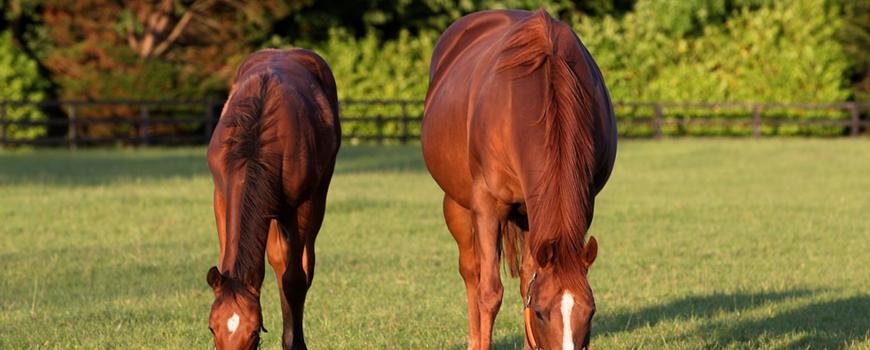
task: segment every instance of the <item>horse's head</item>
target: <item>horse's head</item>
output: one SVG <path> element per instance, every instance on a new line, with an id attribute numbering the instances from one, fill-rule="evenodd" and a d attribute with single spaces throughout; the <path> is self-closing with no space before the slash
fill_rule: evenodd
<path id="1" fill-rule="evenodd" d="M 580 285 L 565 286 L 565 279 L 557 275 L 559 270 L 552 265 L 552 257 L 539 259 L 547 263 L 541 265 L 531 276 L 527 284 L 524 314 L 527 342 L 532 349 L 556 349 L 571 350 L 583 348 L 588 350 L 591 333 L 591 323 L 595 308 L 594 299 L 587 280 L 588 269 L 597 256 L 597 243 L 593 236 L 584 247 L 581 255 L 577 260 L 580 268 L 576 270 L 582 274 Z"/>
<path id="2" fill-rule="evenodd" d="M 221 274 L 217 267 L 213 267 L 208 271 L 207 280 L 215 294 L 215 300 L 212 305 L 209 320 L 209 328 L 214 336 L 214 342 L 216 349 L 255 349 L 259 346 L 260 332 L 266 331 L 262 324 L 262 313 L 257 290 L 237 280 Z"/>

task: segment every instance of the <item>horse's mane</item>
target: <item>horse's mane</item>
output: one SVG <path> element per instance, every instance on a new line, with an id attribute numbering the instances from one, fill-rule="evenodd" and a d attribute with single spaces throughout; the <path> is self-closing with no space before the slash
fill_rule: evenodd
<path id="1" fill-rule="evenodd" d="M 270 222 L 277 212 L 281 193 L 280 170 L 274 167 L 281 165 L 281 153 L 268 151 L 275 138 L 264 138 L 263 131 L 268 129 L 275 123 L 274 112 L 277 108 L 277 96 L 281 91 L 273 85 L 279 84 L 279 76 L 270 72 L 250 76 L 240 83 L 227 105 L 227 110 L 223 121 L 229 131 L 229 136 L 225 142 L 226 151 L 225 156 L 226 168 L 229 174 L 244 174 L 244 183 L 240 198 L 227 198 L 233 201 L 241 200 L 239 207 L 240 213 L 230 214 L 231 206 L 227 206 L 227 235 L 238 232 L 238 245 L 236 259 L 231 270 L 235 277 L 253 286 L 257 281 L 252 281 L 250 272 L 263 268 L 261 261 L 258 257 L 263 257 Z M 240 215 L 237 227 L 231 227 L 230 222 L 231 215 Z"/>
<path id="2" fill-rule="evenodd" d="M 592 134 L 593 120 L 589 95 L 581 86 L 575 73 L 556 45 L 555 20 L 542 9 L 514 27 L 507 37 L 507 42 L 496 67 L 498 73 L 518 68 L 520 77 L 535 73 L 544 75 L 547 86 L 544 92 L 544 107 L 537 122 L 545 128 L 545 154 L 541 155 L 544 162 L 544 171 L 535 187 L 527 190 L 529 195 L 537 198 L 535 207 L 528 207 L 530 230 L 528 241 L 532 256 L 542 267 L 552 259 L 557 276 L 566 284 L 575 286 L 582 283 L 582 274 L 578 273 L 586 268 L 580 260 L 591 209 L 591 187 L 595 158 Z M 515 275 L 519 265 L 518 242 L 524 238 L 506 233 L 504 237 L 508 262 Z"/>

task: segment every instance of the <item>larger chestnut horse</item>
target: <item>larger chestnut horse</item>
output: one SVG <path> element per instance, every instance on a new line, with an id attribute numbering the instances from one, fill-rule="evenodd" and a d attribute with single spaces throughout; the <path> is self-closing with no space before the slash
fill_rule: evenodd
<path id="1" fill-rule="evenodd" d="M 220 243 L 219 265 L 209 270 L 207 279 L 215 294 L 209 321 L 217 349 L 249 349 L 258 347 L 260 330 L 264 331 L 259 296 L 264 274 L 264 255 L 268 253 L 268 259 L 277 277 L 283 316 L 283 348 L 288 349 L 304 349 L 303 328 L 303 309 L 307 291 L 313 279 L 315 261 L 314 242 L 324 216 L 327 192 L 340 142 L 340 130 L 334 78 L 325 61 L 312 52 L 300 49 L 285 50 L 262 50 L 251 55 L 239 66 L 230 94 L 208 148 L 208 162 L 214 181 L 214 207 Z"/>
<path id="2" fill-rule="evenodd" d="M 520 275 L 524 309 L 527 348 L 570 349 L 588 347 L 595 304 L 586 274 L 598 251 L 595 239 L 583 242 L 593 216 L 594 199 L 610 175 L 616 153 L 616 131 L 611 102 L 599 68 L 571 28 L 541 10 L 537 12 L 517 11 L 491 11 L 472 14 L 457 21 L 442 35 L 433 53 L 422 133 L 423 154 L 428 169 L 445 193 L 443 208 L 448 227 L 459 247 L 459 268 L 467 289 L 470 349 L 490 348 L 493 323 L 502 301 L 503 289 L 498 264 L 503 250 L 513 276 Z"/>

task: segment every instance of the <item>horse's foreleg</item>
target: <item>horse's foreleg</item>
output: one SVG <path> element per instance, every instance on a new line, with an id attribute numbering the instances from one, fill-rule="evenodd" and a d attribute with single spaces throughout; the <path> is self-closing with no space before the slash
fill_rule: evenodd
<path id="1" fill-rule="evenodd" d="M 475 251 L 472 230 L 471 211 L 461 206 L 451 198 L 445 195 L 443 203 L 444 216 L 449 230 L 457 243 L 459 250 L 459 271 L 465 283 L 468 305 L 469 338 L 468 349 L 473 350 L 479 349 L 480 343 L 480 315 L 478 301 L 478 286 L 480 274 L 480 268 Z"/>
<path id="2" fill-rule="evenodd" d="M 501 281 L 499 267 L 499 209 L 497 201 L 483 190 L 477 190 L 472 197 L 472 225 L 475 231 L 476 250 L 480 269 L 478 293 L 478 301 L 480 312 L 480 345 L 482 349 L 490 349 L 493 326 L 496 317 L 501 305 L 503 296 L 503 285 Z"/>

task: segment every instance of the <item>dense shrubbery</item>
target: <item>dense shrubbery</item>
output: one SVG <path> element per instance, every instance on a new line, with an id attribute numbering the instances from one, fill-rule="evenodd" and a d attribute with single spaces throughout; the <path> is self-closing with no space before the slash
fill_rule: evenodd
<path id="1" fill-rule="evenodd" d="M 167 98 L 222 97 L 234 66 L 253 48 L 272 46 L 302 46 L 322 54 L 334 70 L 341 100 L 394 99 L 423 100 L 427 86 L 430 55 L 440 32 L 461 14 L 492 8 L 535 8 L 541 6 L 574 27 L 603 70 L 614 101 L 639 102 L 840 102 L 855 98 L 867 85 L 868 57 L 862 50 L 870 28 L 860 20 L 868 17 L 868 8 L 843 0 L 594 0 L 586 1 L 474 0 L 468 1 L 412 0 L 400 2 L 274 1 L 252 3 L 228 2 L 229 9 L 218 6 L 221 1 L 160 1 L 172 10 L 166 11 L 159 6 L 97 0 L 72 3 L 49 1 L 20 0 L 3 3 L 6 25 L 17 28 L 14 38 L 33 52 L 29 57 L 16 53 L 7 33 L 0 44 L 0 79 L 6 82 L 0 89 L 2 99 L 39 99 L 50 85 L 59 90 L 51 94 L 65 98 Z M 395 134 L 403 128 L 399 122 L 351 122 L 349 117 L 399 116 L 405 113 L 420 118 L 422 105 L 369 105 L 344 103 L 345 132 L 361 135 Z M 190 11 L 197 14 L 186 34 L 173 43 L 165 27 L 157 39 L 172 42 L 174 48 L 153 54 L 135 41 L 147 37 L 143 14 L 157 14 L 177 22 Z M 709 110 L 674 108 L 664 110 L 665 120 L 722 119 L 748 119 L 750 109 Z M 666 127 L 665 134 L 738 135 L 752 133 L 747 125 Z M 832 111 L 809 114 L 781 109 L 763 111 L 762 116 L 769 119 L 846 118 L 845 113 Z M 787 125 L 763 129 L 764 134 L 838 134 L 843 128 Z M 651 108 L 619 109 L 619 115 L 640 120 L 653 117 Z M 625 135 L 648 135 L 652 127 L 626 124 L 622 131 Z M 32 59 L 38 59 L 50 76 L 41 76 Z M 2 65 L 20 67 L 10 76 Z M 90 9 L 97 12 L 86 17 L 80 13 Z M 13 112 L 22 115 L 31 113 L 23 109 Z M 859 82 L 853 90 L 848 80 Z M 54 84 L 39 83 L 49 78 Z"/>
<path id="2" fill-rule="evenodd" d="M 619 101 L 714 102 L 837 102 L 846 100 L 850 95 L 845 79 L 849 64 L 842 47 L 835 39 L 841 23 L 837 8 L 826 7 L 824 0 L 805 0 L 752 4 L 748 2 L 725 18 L 724 22 L 702 20 L 722 16 L 722 6 L 686 9 L 675 4 L 690 4 L 679 0 L 667 1 L 639 1 L 634 11 L 617 20 L 610 17 L 581 21 L 575 28 L 604 71 L 613 99 Z M 842 128 L 802 127 L 787 126 L 770 130 L 776 134 L 839 133 Z M 805 115 L 777 111 L 762 114 L 766 118 L 845 118 L 846 114 L 834 112 Z M 730 129 L 695 128 L 687 130 L 669 130 L 676 133 L 727 134 L 744 134 L 745 128 Z M 682 110 L 668 117 L 710 117 L 709 113 Z M 674 16 L 666 9 L 675 7 L 689 14 Z M 733 117 L 724 113 L 713 116 L 727 118 Z M 752 112 L 745 110 L 743 116 Z"/>
<path id="3" fill-rule="evenodd" d="M 0 93 L 1 99 L 12 100 L 25 100 L 40 101 L 44 97 L 45 81 L 39 76 L 37 63 L 26 56 L 14 47 L 11 38 L 11 33 L 5 31 L 0 33 Z M 0 112 L 0 116 L 12 121 L 37 121 L 44 120 L 45 116 L 39 109 L 29 106 L 4 106 Z M 16 126 L 9 126 L 7 130 L 3 130 L 8 138 L 34 138 L 45 134 L 47 128 L 38 126 Z"/>
<path id="4" fill-rule="evenodd" d="M 800 0 L 789 2 L 753 1 L 662 1 L 640 0 L 632 11 L 619 18 L 608 16 L 597 18 L 587 17 L 572 24 L 603 70 L 614 101 L 650 102 L 844 102 L 851 95 L 845 80 L 849 62 L 835 36 L 841 24 L 838 7 L 826 6 L 825 0 Z M 425 31 L 412 38 L 407 31 L 402 31 L 397 39 L 381 41 L 372 33 L 359 40 L 340 31 L 332 31 L 327 43 L 312 46 L 327 59 L 335 72 L 341 99 L 423 99 L 427 85 L 429 56 L 437 37 L 437 33 Z M 752 109 L 730 109 L 711 114 L 709 109 L 665 109 L 666 122 L 684 118 L 748 119 Z M 752 133 L 749 125 L 707 126 L 699 125 L 687 127 L 665 126 L 664 134 L 741 135 Z M 783 125 L 763 129 L 764 134 L 837 134 L 843 132 L 841 127 Z M 848 116 L 841 112 L 821 112 L 809 115 L 787 110 L 762 112 L 763 118 L 792 119 L 824 118 L 842 119 Z M 399 115 L 396 105 L 390 108 L 353 105 L 342 112 L 348 116 Z M 351 123 L 347 127 L 348 133 L 374 135 L 377 131 L 373 123 Z M 652 109 L 619 109 L 619 115 L 641 119 L 653 117 Z M 625 135 L 645 135 L 653 133 L 651 127 L 638 125 L 621 129 Z M 386 123 L 381 132 L 388 134 L 398 131 L 397 123 Z"/>
<path id="5" fill-rule="evenodd" d="M 379 133 L 386 135 L 398 135 L 402 129 L 401 123 L 396 120 L 379 123 L 372 120 L 354 122 L 351 118 L 398 117 L 405 114 L 418 120 L 422 114 L 422 102 L 428 87 L 428 68 L 431 54 L 439 33 L 431 32 L 422 32 L 413 38 L 408 31 L 401 31 L 397 39 L 382 41 L 372 32 L 362 38 L 357 39 L 340 30 L 332 30 L 326 42 L 320 45 L 309 46 L 324 57 L 329 64 L 335 77 L 340 100 L 345 101 L 342 105 L 341 112 L 344 119 L 342 126 L 344 134 L 355 135 L 375 136 Z M 404 112 L 399 103 L 377 104 L 352 103 L 355 100 L 407 100 L 419 102 L 406 104 Z M 409 133 L 417 134 L 418 123 L 411 123 Z M 295 46 L 307 47 L 305 43 L 296 43 Z"/>

